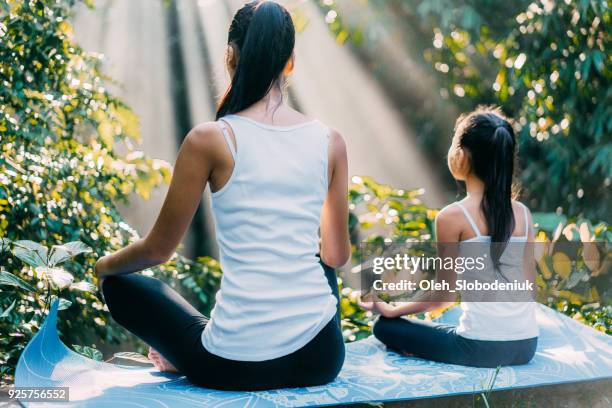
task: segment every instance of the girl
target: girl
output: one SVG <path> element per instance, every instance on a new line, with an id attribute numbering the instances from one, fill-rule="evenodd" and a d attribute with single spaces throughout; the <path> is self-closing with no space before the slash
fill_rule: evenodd
<path id="1" fill-rule="evenodd" d="M 481 108 L 458 119 L 454 136 L 448 155 L 448 167 L 456 180 L 465 182 L 468 197 L 445 208 L 436 217 L 436 234 L 439 245 L 458 256 L 464 255 L 478 243 L 485 243 L 487 266 L 483 272 L 494 271 L 497 277 L 510 280 L 513 274 L 525 274 L 533 280 L 533 247 L 527 244 L 534 239 L 530 212 L 523 204 L 513 200 L 513 175 L 516 146 L 514 130 L 498 108 Z M 493 367 L 528 363 L 532 358 L 536 350 L 538 331 L 534 315 L 535 307 L 533 301 L 511 302 L 462 302 L 460 306 L 462 313 L 458 326 L 405 318 L 399 316 L 420 313 L 451 305 L 454 301 L 442 302 L 437 300 L 407 303 L 395 306 L 379 301 L 361 302 L 362 307 L 381 313 L 373 329 L 374 335 L 390 348 L 419 357 L 440 362 L 480 367 Z"/>
<path id="2" fill-rule="evenodd" d="M 188 134 L 179 152 L 168 194 L 155 225 L 146 237 L 98 261 L 96 269 L 107 305 L 114 319 L 151 346 L 151 358 L 160 370 L 177 370 L 197 385 L 224 390 L 253 390 L 320 385 L 334 380 L 342 366 L 345 352 L 337 314 L 337 286 L 333 269 L 324 269 L 319 260 L 332 267 L 342 266 L 349 258 L 347 187 L 348 183 L 346 148 L 340 135 L 316 120 L 310 120 L 284 103 L 281 88 L 284 79 L 294 67 L 294 27 L 289 12 L 276 2 L 249 2 L 235 14 L 229 30 L 227 64 L 232 80 L 218 108 L 217 121 L 199 125 Z M 175 251 L 197 208 L 207 183 L 212 187 L 212 206 L 223 276 L 211 318 L 207 319 L 168 286 L 158 280 L 132 273 L 167 261 Z"/>

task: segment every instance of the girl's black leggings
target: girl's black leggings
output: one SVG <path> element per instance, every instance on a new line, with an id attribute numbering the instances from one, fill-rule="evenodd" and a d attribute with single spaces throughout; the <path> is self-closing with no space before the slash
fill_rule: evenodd
<path id="1" fill-rule="evenodd" d="M 398 318 L 386 318 L 381 316 L 374 325 L 373 330 L 375 337 L 385 344 L 390 349 L 425 359 L 439 362 L 469 366 L 494 368 L 500 366 L 527 364 L 533 357 L 537 346 L 537 337 L 523 340 L 503 341 L 488 341 L 468 339 L 456 333 L 456 326 L 414 319 Z"/>
<path id="2" fill-rule="evenodd" d="M 103 291 L 106 303 L 114 320 L 158 351 L 192 382 L 201 386 L 215 389 L 252 391 L 278 388 L 314 386 L 328 383 L 336 378 L 344 362 L 345 350 L 340 328 L 339 313 L 322 329 L 316 337 L 300 349 L 288 355 L 265 361 L 239 361 L 226 359 L 208 352 L 201 343 L 201 335 L 208 320 L 174 290 L 159 280 L 137 274 L 107 277 L 103 283 Z M 325 271 L 334 295 L 338 298 L 338 288 L 334 269 L 324 266 Z"/>

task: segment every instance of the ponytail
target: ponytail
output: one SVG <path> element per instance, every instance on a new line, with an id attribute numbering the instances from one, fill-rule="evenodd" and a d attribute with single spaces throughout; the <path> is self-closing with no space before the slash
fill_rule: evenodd
<path id="1" fill-rule="evenodd" d="M 498 109 L 480 109 L 463 119 L 467 123 L 462 126 L 461 146 L 469 151 L 472 168 L 476 176 L 484 182 L 484 193 L 481 205 L 491 240 L 491 255 L 494 266 L 498 268 L 500 264 L 500 258 L 506 247 L 515 227 L 515 220 L 512 207 L 514 176 L 514 165 L 516 153 L 516 144 L 514 131 L 508 121 L 503 117 Z"/>
<path id="2" fill-rule="evenodd" d="M 490 176 L 485 182 L 485 187 L 483 199 L 481 205 L 486 221 L 492 244 L 491 253 L 494 265 L 498 268 L 501 255 L 505 249 L 514 229 L 515 221 L 512 206 L 512 191 L 514 167 L 514 140 L 507 128 L 501 124 L 495 130 L 492 138 L 491 171 Z"/>
<path id="3" fill-rule="evenodd" d="M 245 5 L 236 13 L 230 27 L 228 38 L 228 43 L 236 47 L 238 52 L 236 69 L 231 82 L 220 103 L 216 115 L 217 119 L 226 115 L 238 112 L 247 108 L 266 96 L 279 79 L 293 51 L 295 43 L 295 29 L 289 12 L 283 6 L 271 1 L 253 1 Z"/>

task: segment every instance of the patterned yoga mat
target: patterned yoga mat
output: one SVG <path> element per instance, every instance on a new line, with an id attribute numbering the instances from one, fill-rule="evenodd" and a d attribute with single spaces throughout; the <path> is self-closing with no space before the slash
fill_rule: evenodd
<path id="1" fill-rule="evenodd" d="M 20 356 L 14 385 L 21 387 L 69 387 L 70 403 L 23 403 L 29 407 L 49 406 L 94 407 L 202 407 L 213 408 L 310 407 L 370 401 L 392 401 L 465 394 L 483 390 L 493 374 L 494 370 L 435 363 L 390 352 L 373 337 L 347 345 L 347 358 L 340 376 L 332 383 L 325 386 L 257 392 L 231 392 L 210 390 L 193 386 L 183 378 L 157 372 L 149 368 L 135 368 L 94 361 L 72 351 L 61 342 L 56 331 L 57 307 L 55 302 L 44 325 Z M 532 362 L 524 366 L 502 368 L 494 385 L 496 389 L 519 388 L 608 378 L 612 378 L 612 336 L 605 335 L 548 308 L 540 305 L 537 314 L 540 331 L 538 351 Z M 446 313 L 441 320 L 456 324 L 460 312 L 455 309 Z"/>

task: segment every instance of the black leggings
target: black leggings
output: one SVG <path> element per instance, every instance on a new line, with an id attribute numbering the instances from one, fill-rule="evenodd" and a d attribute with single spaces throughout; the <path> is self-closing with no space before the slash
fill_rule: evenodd
<path id="1" fill-rule="evenodd" d="M 537 337 L 528 339 L 511 341 L 488 341 L 468 339 L 456 333 L 456 326 L 407 318 L 386 318 L 381 316 L 375 324 L 373 330 L 375 337 L 391 349 L 425 359 L 439 362 L 469 366 L 494 368 L 498 366 L 519 365 L 528 363 L 533 357 L 537 346 Z"/>
<path id="2" fill-rule="evenodd" d="M 277 388 L 314 386 L 329 383 L 336 378 L 344 362 L 345 352 L 338 314 L 318 333 L 316 337 L 300 349 L 288 355 L 265 361 L 239 361 L 222 358 L 207 351 L 202 345 L 201 336 L 208 320 L 174 290 L 159 280 L 137 274 L 107 277 L 103 283 L 103 293 L 113 319 L 158 351 L 194 384 L 213 389 L 253 391 Z M 323 266 L 335 297 L 339 296 L 334 269 Z"/>

